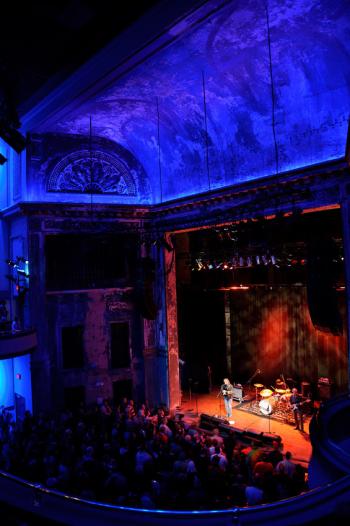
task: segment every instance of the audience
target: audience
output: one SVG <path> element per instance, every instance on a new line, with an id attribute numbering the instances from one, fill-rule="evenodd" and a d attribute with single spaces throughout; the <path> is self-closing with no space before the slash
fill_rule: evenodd
<path id="1" fill-rule="evenodd" d="M 251 506 L 295 495 L 306 489 L 305 473 L 302 467 L 293 463 L 290 451 L 283 457 L 279 442 L 274 443 L 272 448 L 264 449 L 254 440 L 248 448 L 238 441 L 232 431 L 228 438 L 221 437 L 216 429 L 211 435 L 184 421 L 180 415 L 170 418 L 163 406 L 150 411 L 146 403 L 138 407 L 132 400 L 123 399 L 117 407 L 106 400 L 100 405 L 73 411 L 66 410 L 58 415 L 39 415 L 34 417 L 27 411 L 22 422 L 14 423 L 5 411 L 0 415 L 0 469 L 48 487 L 87 499 L 94 499 L 119 505 L 148 508 L 181 509 L 209 509 L 236 506 Z"/>

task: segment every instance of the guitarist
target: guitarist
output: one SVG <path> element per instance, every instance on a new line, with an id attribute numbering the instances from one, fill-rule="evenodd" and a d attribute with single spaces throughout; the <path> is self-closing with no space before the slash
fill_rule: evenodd
<path id="1" fill-rule="evenodd" d="M 231 418 L 232 416 L 232 405 L 233 387 L 230 382 L 228 378 L 224 378 L 223 383 L 221 386 L 220 391 L 221 395 L 223 396 L 225 407 L 227 418 Z"/>
<path id="2" fill-rule="evenodd" d="M 302 398 L 297 389 L 293 387 L 292 392 L 292 394 L 290 398 L 290 404 L 292 408 L 295 421 L 295 428 L 293 429 L 299 430 L 303 432 L 304 430 L 303 413 L 301 408 L 302 402 Z"/>

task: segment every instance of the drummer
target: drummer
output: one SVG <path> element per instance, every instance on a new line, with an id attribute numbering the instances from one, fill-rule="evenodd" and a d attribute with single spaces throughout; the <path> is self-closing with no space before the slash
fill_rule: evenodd
<path id="1" fill-rule="evenodd" d="M 280 378 L 278 378 L 277 380 L 276 378 L 275 384 L 277 389 L 282 389 L 286 390 L 287 389 L 287 385 L 286 385 L 285 381 Z"/>

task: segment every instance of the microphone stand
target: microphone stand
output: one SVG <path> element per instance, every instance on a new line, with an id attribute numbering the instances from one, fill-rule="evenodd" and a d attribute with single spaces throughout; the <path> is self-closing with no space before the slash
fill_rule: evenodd
<path id="1" fill-rule="evenodd" d="M 198 382 L 194 382 L 195 391 L 194 392 L 195 397 L 196 411 L 196 416 L 200 415 L 199 414 L 198 409 L 198 388 L 199 382 L 197 381 Z"/>
<path id="2" fill-rule="evenodd" d="M 219 418 L 221 418 L 221 410 L 222 406 L 221 399 L 221 387 L 218 392 L 216 397 L 219 399 Z"/>
<path id="3" fill-rule="evenodd" d="M 249 392 L 249 396 L 251 396 L 251 392 L 252 388 L 251 383 L 254 378 L 259 374 L 261 374 L 262 371 L 258 368 L 254 373 L 248 380 L 246 384 L 248 386 Z M 257 390 L 255 387 L 255 400 L 257 403 Z M 253 404 L 252 400 L 254 399 L 251 399 L 250 403 L 250 407 L 251 409 Z"/>

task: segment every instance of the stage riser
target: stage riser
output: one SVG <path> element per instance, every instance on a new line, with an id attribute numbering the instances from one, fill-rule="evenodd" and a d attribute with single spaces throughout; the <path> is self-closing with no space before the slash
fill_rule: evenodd
<path id="1" fill-rule="evenodd" d="M 229 424 L 227 419 L 215 417 L 205 414 L 201 414 L 200 419 L 200 428 L 206 430 L 211 431 L 216 428 L 219 429 L 220 434 L 223 438 L 230 436 L 234 432 L 235 437 L 244 442 L 249 443 L 254 442 L 271 446 L 273 441 L 281 442 L 281 438 L 278 434 L 262 432 L 252 429 L 241 429 Z"/>

